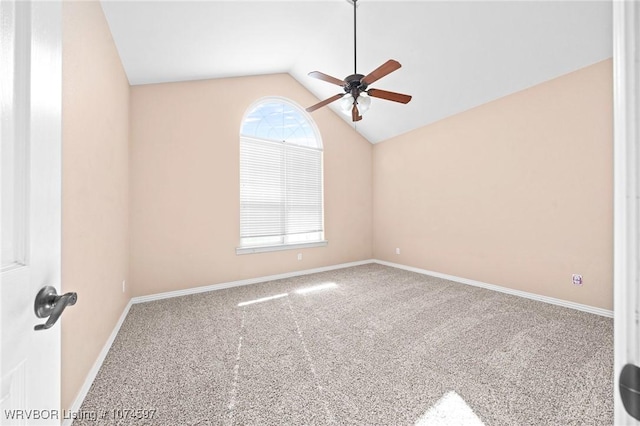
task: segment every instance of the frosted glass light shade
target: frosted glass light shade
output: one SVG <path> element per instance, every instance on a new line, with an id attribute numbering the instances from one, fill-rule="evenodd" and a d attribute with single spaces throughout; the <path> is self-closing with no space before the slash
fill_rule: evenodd
<path id="1" fill-rule="evenodd" d="M 364 113 L 368 111 L 371 104 L 371 99 L 366 93 L 362 93 L 358 96 L 357 101 L 357 106 L 359 113 L 360 116 L 364 115 Z"/>
<path id="2" fill-rule="evenodd" d="M 358 110 L 359 115 L 362 116 L 370 108 L 371 102 L 371 98 L 364 92 L 359 94 L 356 100 L 356 106 Z M 350 117 L 352 114 L 352 109 L 354 101 L 354 97 L 349 93 L 341 98 L 340 103 L 340 110 L 346 115 Z"/>
<path id="3" fill-rule="evenodd" d="M 351 112 L 354 100 L 353 96 L 350 94 L 346 94 L 348 95 L 343 96 L 340 101 L 340 109 L 345 115 L 350 116 L 351 116 Z"/>

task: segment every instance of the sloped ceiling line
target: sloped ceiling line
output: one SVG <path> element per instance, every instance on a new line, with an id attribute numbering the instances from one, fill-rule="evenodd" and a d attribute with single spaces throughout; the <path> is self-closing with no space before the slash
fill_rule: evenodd
<path id="1" fill-rule="evenodd" d="M 611 1 L 386 1 L 360 0 L 358 10 L 358 71 L 373 69 L 388 59 L 398 60 L 404 67 L 380 81 L 376 88 L 414 95 L 412 102 L 406 105 L 374 99 L 371 108 L 355 129 L 373 144 L 608 58 L 612 55 Z M 308 72 L 318 69 L 341 79 L 353 72 L 353 13 L 349 2 L 335 0 L 313 1 L 103 1 L 102 6 L 131 85 L 287 72 L 321 100 L 335 94 L 335 87 L 307 76 Z M 331 105 L 332 109 L 346 121 L 351 121 Z"/>

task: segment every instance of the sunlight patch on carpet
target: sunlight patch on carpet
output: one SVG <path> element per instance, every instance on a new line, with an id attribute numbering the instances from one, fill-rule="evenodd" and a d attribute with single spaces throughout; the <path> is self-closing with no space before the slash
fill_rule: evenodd
<path id="1" fill-rule="evenodd" d="M 415 424 L 415 426 L 483 426 L 485 425 L 480 419 L 459 395 L 454 390 L 447 393 L 420 418 Z"/>
<path id="2" fill-rule="evenodd" d="M 312 292 L 328 289 L 337 287 L 337 284 L 334 282 L 329 282 L 325 283 L 309 287 L 307 287 L 295 290 L 296 295 L 297 294 L 306 294 Z"/>
<path id="3" fill-rule="evenodd" d="M 288 296 L 288 293 L 281 293 L 283 294 L 278 294 L 271 296 L 266 297 L 252 300 L 238 303 L 238 307 L 246 306 L 251 304 L 260 303 Z"/>

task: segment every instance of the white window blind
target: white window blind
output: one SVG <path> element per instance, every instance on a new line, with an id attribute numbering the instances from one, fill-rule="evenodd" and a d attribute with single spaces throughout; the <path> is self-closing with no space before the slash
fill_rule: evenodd
<path id="1" fill-rule="evenodd" d="M 278 100 L 259 105 L 246 117 L 240 141 L 240 247 L 282 246 L 323 241 L 322 149 L 314 135 L 308 131 L 312 127 L 305 123 L 306 119 L 294 106 Z M 274 136 L 281 136 L 282 140 L 271 139 Z"/>

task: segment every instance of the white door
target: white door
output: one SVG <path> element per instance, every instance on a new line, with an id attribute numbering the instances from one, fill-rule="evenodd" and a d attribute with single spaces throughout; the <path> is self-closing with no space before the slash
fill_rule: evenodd
<path id="1" fill-rule="evenodd" d="M 37 332 L 33 327 L 46 321 L 35 316 L 34 309 L 35 296 L 43 286 L 50 285 L 60 290 L 61 176 L 61 4 L 57 1 L 0 0 L 0 83 L 1 187 L 1 221 L 0 234 L 2 242 L 0 284 L 0 392 L 1 410 L 0 425 L 60 424 L 60 324 Z"/>
<path id="2" fill-rule="evenodd" d="M 614 202 L 614 274 L 615 302 L 614 306 L 615 348 L 615 425 L 640 425 L 640 317 L 640 260 L 640 102 L 640 4 L 635 1 L 615 1 L 613 5 L 614 19 L 614 168 L 615 177 Z"/>

